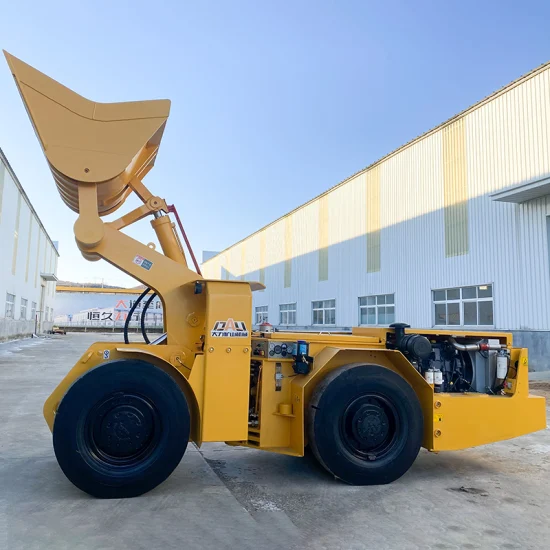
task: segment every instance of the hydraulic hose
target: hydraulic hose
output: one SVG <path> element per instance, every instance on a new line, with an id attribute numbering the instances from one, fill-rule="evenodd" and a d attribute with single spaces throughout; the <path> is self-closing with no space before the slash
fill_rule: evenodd
<path id="1" fill-rule="evenodd" d="M 184 229 L 176 208 L 175 205 L 168 205 L 168 211 L 174 214 L 185 242 L 188 250 L 190 254 L 197 273 L 202 276 L 201 270 L 197 261 L 190 243 L 187 237 L 186 233 Z"/>
<path id="2" fill-rule="evenodd" d="M 125 344 L 129 344 L 128 331 L 130 321 L 133 314 L 135 310 L 140 303 L 143 298 L 149 293 L 151 289 L 147 287 L 135 302 L 129 312 L 125 321 L 124 330 L 124 340 Z"/>
<path id="3" fill-rule="evenodd" d="M 149 306 L 153 300 L 157 295 L 156 293 L 153 293 L 149 298 L 145 304 L 142 310 L 141 317 L 141 329 L 142 335 L 146 344 L 150 344 L 150 341 L 147 335 L 145 328 L 145 323 L 146 313 Z"/>

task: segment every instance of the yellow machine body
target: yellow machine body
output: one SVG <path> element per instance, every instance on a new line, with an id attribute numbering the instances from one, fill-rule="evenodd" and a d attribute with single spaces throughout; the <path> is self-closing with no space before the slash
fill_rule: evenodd
<path id="1" fill-rule="evenodd" d="M 386 349 L 386 329 L 358 329 L 356 334 L 279 333 L 256 335 L 236 342 L 230 338 L 209 342 L 203 354 L 198 354 L 191 369 L 181 365 L 181 349 L 176 346 L 158 346 L 99 342 L 90 347 L 47 400 L 44 409 L 44 416 L 52 429 L 56 408 L 71 384 L 88 371 L 105 361 L 106 352 L 110 360 L 122 358 L 142 358 L 173 374 L 192 406 L 192 440 L 197 443 L 216 441 L 302 457 L 306 443 L 305 416 L 312 391 L 325 376 L 338 367 L 351 364 L 380 365 L 399 373 L 411 384 L 420 400 L 424 418 L 424 434 L 423 447 L 431 451 L 456 450 L 505 440 L 546 428 L 545 398 L 529 395 L 528 376 L 528 355 L 526 349 L 511 348 L 511 359 L 518 364 L 516 373 L 508 378 L 507 395 L 489 395 L 481 393 L 437 393 L 400 352 Z M 291 359 L 273 359 L 257 357 L 262 363 L 258 399 L 259 424 L 256 428 L 249 425 L 250 360 L 255 344 L 263 342 L 284 342 L 307 338 L 314 360 L 312 372 L 306 376 L 294 376 Z M 224 300 L 225 285 L 240 287 L 246 292 L 247 283 L 207 283 L 206 287 L 220 285 L 218 298 Z M 456 336 L 456 332 L 437 331 L 437 337 Z M 512 344 L 509 334 L 498 334 L 500 340 Z M 278 367 L 282 376 L 278 391 L 276 376 Z M 239 311 L 240 298 L 236 298 L 233 311 Z M 488 333 L 467 333 L 474 336 L 486 337 Z M 426 334 L 426 331 L 410 329 L 411 333 Z M 251 312 L 240 309 L 242 319 Z"/>
<path id="2" fill-rule="evenodd" d="M 388 328 L 356 329 L 350 334 L 280 333 L 259 334 L 251 331 L 252 291 L 264 286 L 251 282 L 206 280 L 188 267 L 185 255 L 164 200 L 151 194 L 141 181 L 154 164 L 169 111 L 169 101 L 98 104 L 85 99 L 7 53 L 8 62 L 65 204 L 80 214 L 74 228 L 77 245 L 87 260 L 104 259 L 154 290 L 163 301 L 166 338 L 162 345 L 98 342 L 89 348 L 46 401 L 43 415 L 52 430 L 57 408 L 72 384 L 90 370 L 113 359 L 144 359 L 172 375 L 185 394 L 191 412 L 191 439 L 196 442 L 221 441 L 300 457 L 307 443 L 305 426 L 308 404 L 316 387 L 330 372 L 345 365 L 379 365 L 400 374 L 417 393 L 424 417 L 424 448 L 435 451 L 460 449 L 507 439 L 543 429 L 546 424 L 545 399 L 529 395 L 527 349 L 513 349 L 511 335 L 502 333 L 465 333 L 407 329 L 431 340 L 453 337 L 497 339 L 509 351 L 511 364 L 504 388 L 497 396 L 483 393 L 438 393 L 401 352 L 387 347 Z M 271 343 L 289 344 L 306 339 L 313 361 L 310 373 L 294 375 L 292 354 L 272 358 L 267 352 Z M 162 248 L 161 252 L 126 235 L 120 229 L 148 216 L 155 216 L 151 223 Z M 144 205 L 107 224 L 101 217 L 118 209 L 133 190 Z M 251 388 L 251 364 L 260 372 L 256 386 Z"/>

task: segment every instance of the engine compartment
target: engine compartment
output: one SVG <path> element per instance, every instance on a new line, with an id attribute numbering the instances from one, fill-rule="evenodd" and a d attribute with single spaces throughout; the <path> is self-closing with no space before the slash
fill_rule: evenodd
<path id="1" fill-rule="evenodd" d="M 400 350 L 429 384 L 433 385 L 435 392 L 461 393 L 468 392 L 484 393 L 494 395 L 503 393 L 510 366 L 510 353 L 506 345 L 496 338 L 477 338 L 469 336 L 459 336 L 406 333 L 407 325 L 402 322 L 390 326 L 395 330 L 387 335 L 387 348 Z"/>

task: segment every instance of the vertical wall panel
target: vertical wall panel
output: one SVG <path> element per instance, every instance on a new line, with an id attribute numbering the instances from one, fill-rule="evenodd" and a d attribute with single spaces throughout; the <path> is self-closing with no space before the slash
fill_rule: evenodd
<path id="1" fill-rule="evenodd" d="M 28 282 L 29 276 L 29 270 L 31 255 L 32 231 L 33 233 L 33 222 L 34 216 L 30 212 L 29 219 L 28 237 L 27 244 L 26 260 L 25 277 L 25 282 Z M 57 261 L 57 256 L 56 259 Z"/>
<path id="2" fill-rule="evenodd" d="M 380 259 L 381 255 L 380 244 L 380 173 L 379 166 L 375 166 L 366 173 L 366 209 L 367 213 L 366 218 L 367 246 L 367 271 L 370 273 L 380 271 L 381 265 Z"/>
<path id="3" fill-rule="evenodd" d="M 257 236 L 244 242 L 243 241 L 244 259 L 244 280 L 253 281 L 259 281 L 259 271 L 258 273 L 259 265 L 259 239 Z"/>
<path id="4" fill-rule="evenodd" d="M 221 265 L 222 279 L 225 280 L 229 280 L 230 278 L 229 267 L 228 256 L 227 252 L 222 255 Z"/>
<path id="5" fill-rule="evenodd" d="M 464 122 L 462 118 L 443 129 L 443 151 L 445 208 L 444 212 L 445 224 L 445 250 L 446 256 L 454 256 L 468 253 L 468 205 L 467 182 L 466 152 Z"/>
<path id="6" fill-rule="evenodd" d="M 266 242 L 265 233 L 263 230 L 260 234 L 260 248 L 259 253 L 260 257 L 259 280 L 259 282 L 265 285 L 265 278 L 266 256 Z"/>
<path id="7" fill-rule="evenodd" d="M 43 259 L 44 259 L 42 271 L 44 274 L 47 270 L 48 254 L 48 244 L 47 239 L 45 239 L 44 248 L 44 254 Z"/>
<path id="8" fill-rule="evenodd" d="M 241 259 L 240 250 L 240 245 L 232 248 L 227 252 L 228 258 L 228 264 L 229 280 L 237 280 L 241 278 L 238 276 L 240 269 L 240 257 Z"/>
<path id="9" fill-rule="evenodd" d="M 311 324 L 311 306 L 313 300 L 319 299 L 319 286 L 325 287 L 330 286 L 327 282 L 318 285 L 319 267 L 319 206 L 317 200 L 300 209 L 292 214 L 292 250 L 293 262 L 292 269 L 293 273 L 292 286 L 279 292 L 274 291 L 271 295 L 271 300 L 277 311 L 280 304 L 287 303 L 297 303 L 297 325 Z"/>
<path id="10" fill-rule="evenodd" d="M 38 285 L 39 271 L 40 249 L 42 231 L 39 226 L 38 230 L 37 249 L 36 255 L 35 272 L 35 289 Z"/>
<path id="11" fill-rule="evenodd" d="M 17 258 L 18 250 L 19 234 L 19 230 L 21 210 L 21 206 L 22 198 L 20 193 L 18 191 L 17 200 L 16 215 L 14 232 L 13 236 L 14 240 L 13 252 L 12 261 L 12 274 L 14 275 L 16 274 Z"/>
<path id="12" fill-rule="evenodd" d="M 241 254 L 240 263 L 240 278 L 243 282 L 245 280 L 246 270 L 246 242 L 243 242 L 240 247 L 241 251 L 240 256 Z"/>
<path id="13" fill-rule="evenodd" d="M 6 170 L 4 166 L 3 162 L 0 161 L 0 223 L 2 223 L 2 209 L 3 203 L 4 187 L 4 183 Z"/>
<path id="14" fill-rule="evenodd" d="M 284 264 L 284 287 L 287 288 L 291 287 L 292 277 L 292 215 L 285 218 L 285 257 Z"/>
<path id="15" fill-rule="evenodd" d="M 54 256 L 55 256 L 53 248 L 50 247 L 50 259 L 48 267 L 48 272 L 51 273 L 53 272 L 54 264 Z"/>
<path id="16" fill-rule="evenodd" d="M 318 253 L 319 255 L 318 278 L 319 281 L 324 281 L 328 280 L 329 262 L 328 246 L 329 236 L 329 220 L 328 195 L 324 195 L 318 200 L 319 208 L 319 249 Z"/>

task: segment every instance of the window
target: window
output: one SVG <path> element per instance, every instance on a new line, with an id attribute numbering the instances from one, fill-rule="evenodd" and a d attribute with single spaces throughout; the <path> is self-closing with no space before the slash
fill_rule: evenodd
<path id="1" fill-rule="evenodd" d="M 12 318 L 14 317 L 15 295 L 7 293 L 6 294 L 5 316 L 7 318 Z"/>
<path id="2" fill-rule="evenodd" d="M 335 300 L 325 300 L 323 301 L 314 301 L 312 304 L 312 319 L 313 325 L 335 325 Z"/>
<path id="3" fill-rule="evenodd" d="M 362 297 L 359 298 L 359 309 L 360 325 L 388 325 L 395 322 L 395 309 L 394 294 L 386 294 L 384 295 L 377 295 Z"/>
<path id="4" fill-rule="evenodd" d="M 48 320 L 49 311 L 49 307 L 46 306 L 45 308 L 44 321 L 47 322 Z"/>
<path id="5" fill-rule="evenodd" d="M 280 325 L 296 325 L 296 303 L 291 303 L 289 304 L 282 304 L 279 306 L 280 312 L 280 316 L 279 321 Z"/>
<path id="6" fill-rule="evenodd" d="M 36 317 L 36 308 L 37 304 L 36 302 L 32 302 L 31 305 L 31 319 L 34 321 Z"/>
<path id="7" fill-rule="evenodd" d="M 27 318 L 27 299 L 21 299 L 20 314 L 20 318 L 26 320 Z"/>
<path id="8" fill-rule="evenodd" d="M 433 290 L 434 316 L 434 326 L 490 326 L 494 325 L 493 316 L 493 300 L 492 285 L 473 286 L 438 290 Z"/>
<path id="9" fill-rule="evenodd" d="M 269 322 L 268 321 L 268 306 L 259 306 L 255 308 L 255 324 L 259 325 L 260 324 Z"/>

